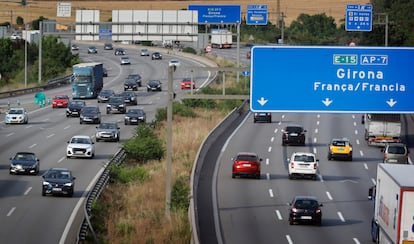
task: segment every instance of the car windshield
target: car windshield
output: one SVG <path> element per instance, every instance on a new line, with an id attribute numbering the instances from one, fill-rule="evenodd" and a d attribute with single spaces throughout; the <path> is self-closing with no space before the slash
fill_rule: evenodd
<path id="1" fill-rule="evenodd" d="M 302 200 L 296 200 L 295 205 L 294 203 L 295 207 L 300 208 L 306 208 L 304 209 L 314 208 L 318 207 L 319 204 L 318 203 L 316 200 L 306 199 Z"/>
<path id="2" fill-rule="evenodd" d="M 68 171 L 54 170 L 50 170 L 45 176 L 46 178 L 63 179 L 70 179 L 71 177 L 70 178 L 70 173 Z"/>
<path id="3" fill-rule="evenodd" d="M 108 90 L 104 90 L 100 92 L 100 95 L 112 95 L 113 93 L 113 92 Z"/>
<path id="4" fill-rule="evenodd" d="M 295 155 L 294 157 L 294 161 L 309 162 L 314 162 L 314 157 L 309 155 Z"/>
<path id="5" fill-rule="evenodd" d="M 13 109 L 9 111 L 9 114 L 23 114 L 23 110 L 17 109 Z"/>
<path id="6" fill-rule="evenodd" d="M 69 97 L 62 95 L 59 95 L 55 96 L 55 99 L 66 99 Z"/>
<path id="7" fill-rule="evenodd" d="M 101 123 L 99 126 L 100 129 L 115 129 L 118 127 L 114 124 L 110 123 Z"/>
<path id="8" fill-rule="evenodd" d="M 143 111 L 142 110 L 134 109 L 130 109 L 129 111 L 128 109 L 128 114 L 132 114 L 141 115 L 143 114 Z"/>
<path id="9" fill-rule="evenodd" d="M 87 108 L 89 107 L 84 107 L 83 112 L 88 113 L 97 113 L 97 112 L 96 108 L 91 108 L 93 107 Z"/>
<path id="10" fill-rule="evenodd" d="M 18 153 L 20 154 L 16 154 L 14 158 L 16 160 L 35 160 L 35 156 L 33 154 L 25 153 Z"/>
<path id="11" fill-rule="evenodd" d="M 84 101 L 72 101 L 71 100 L 70 105 L 84 105 Z"/>
<path id="12" fill-rule="evenodd" d="M 109 103 L 122 103 L 123 102 L 123 98 L 116 97 L 116 99 L 114 96 L 112 99 L 111 97 Z"/>
<path id="13" fill-rule="evenodd" d="M 82 138 L 76 137 L 74 138 L 72 138 L 71 143 L 74 144 L 91 144 L 91 143 L 90 139 L 86 138 Z"/>

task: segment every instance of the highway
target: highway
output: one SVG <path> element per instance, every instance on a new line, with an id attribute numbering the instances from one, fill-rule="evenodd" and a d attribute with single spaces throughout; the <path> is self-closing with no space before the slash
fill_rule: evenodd
<path id="1" fill-rule="evenodd" d="M 377 165 L 382 159 L 382 154 L 379 147 L 368 147 L 364 139 L 364 128 L 361 123 L 361 114 L 325 114 L 273 113 L 272 123 L 253 123 L 253 115 L 248 116 L 228 140 L 222 149 L 216 167 L 212 184 L 213 194 L 212 198 L 216 228 L 218 243 L 280 243 L 294 244 L 343 243 L 371 243 L 370 226 L 373 213 L 373 203 L 367 199 L 368 190 L 375 182 Z M 322 226 L 302 225 L 289 225 L 288 220 L 289 203 L 295 195 L 310 195 L 318 197 L 319 201 L 323 203 L 322 212 Z M 292 153 L 297 151 L 314 152 L 320 161 L 317 181 L 302 179 L 288 180 L 288 159 Z M 261 170 L 261 179 L 232 179 L 231 174 L 232 157 L 239 151 L 251 151 L 256 152 L 263 158 Z M 331 138 L 348 137 L 353 145 L 353 161 L 328 161 L 327 157 L 328 145 Z M 306 146 L 281 146 L 282 128 L 291 123 L 302 124 L 306 130 Z M 412 133 L 412 121 L 410 116 L 404 116 L 403 127 L 403 139 L 408 139 Z"/>
<path id="2" fill-rule="evenodd" d="M 12 107 L 17 106 L 17 100 L 29 110 L 29 123 L 22 125 L 6 125 L 3 120 L 4 113 L 1 114 L 0 133 L 0 192 L 0 239 L 2 243 L 66 243 L 67 238 L 73 240 L 74 236 L 66 237 L 68 228 L 73 222 L 74 213 L 83 207 L 83 201 L 94 182 L 100 174 L 109 158 L 120 149 L 122 143 L 133 135 L 135 126 L 125 126 L 123 122 L 124 114 L 105 114 L 105 104 L 98 104 L 96 99 L 86 100 L 87 105 L 99 105 L 102 115 L 102 121 L 117 121 L 121 128 L 121 139 L 120 143 L 110 142 L 96 142 L 96 155 L 94 159 L 67 159 L 65 153 L 67 142 L 72 136 L 82 134 L 94 137 L 96 129 L 94 124 L 79 124 L 79 118 L 66 118 L 64 109 L 52 109 L 50 105 L 40 108 L 34 105 L 34 94 L 28 94 L 17 97 L 9 98 Z M 137 93 L 138 97 L 138 103 L 135 107 L 144 109 L 147 114 L 147 122 L 154 120 L 157 108 L 166 107 L 168 98 L 167 89 L 167 78 L 168 62 L 173 56 L 164 53 L 163 60 L 153 60 L 149 57 L 140 57 L 138 47 L 125 46 L 131 61 L 131 65 L 120 65 L 119 56 L 115 56 L 112 50 L 103 51 L 103 44 L 97 45 L 98 54 L 87 54 L 88 44 L 84 43 L 80 45 L 79 55 L 84 62 L 94 61 L 103 62 L 109 76 L 104 78 L 104 89 L 112 89 L 120 93 L 123 89 L 123 81 L 129 73 L 140 73 L 143 79 L 143 85 Z M 41 174 L 51 167 L 65 167 L 71 170 L 76 178 L 74 198 L 47 196 L 41 197 Z M 40 161 L 40 172 L 38 176 L 16 175 L 9 175 L 9 158 L 19 151 L 28 151 L 36 153 Z M 147 92 L 145 86 L 147 79 L 160 79 L 163 85 L 161 92 Z M 174 75 L 174 92 L 181 93 L 180 80 L 190 75 L 178 68 Z M 56 89 L 44 91 L 48 99 L 58 94 L 68 94 L 71 98 L 71 87 L 67 85 Z M 202 71 L 196 71 L 193 76 L 197 82 L 195 86 L 200 87 L 208 78 L 209 73 Z M 173 57 L 180 60 L 182 66 L 204 66 L 200 62 L 180 57 Z M 1 108 L 7 107 L 8 99 L 0 99 Z"/>

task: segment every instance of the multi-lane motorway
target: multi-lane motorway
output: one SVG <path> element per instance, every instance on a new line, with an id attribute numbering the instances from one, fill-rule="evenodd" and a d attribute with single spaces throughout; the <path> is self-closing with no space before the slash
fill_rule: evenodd
<path id="1" fill-rule="evenodd" d="M 135 126 L 127 126 L 123 124 L 124 114 L 105 114 L 105 104 L 98 104 L 96 99 L 86 100 L 87 105 L 99 105 L 102 115 L 102 121 L 118 121 L 121 128 L 121 139 L 120 143 L 110 142 L 95 142 L 96 150 L 95 159 L 67 159 L 65 152 L 68 140 L 74 135 L 84 134 L 94 137 L 97 125 L 89 124 L 79 124 L 79 118 L 66 118 L 64 109 L 53 109 L 49 106 L 39 108 L 34 105 L 34 93 L 16 97 L 1 99 L 0 104 L 2 108 L 7 108 L 7 102 L 11 101 L 11 106 L 17 106 L 17 100 L 25 107 L 29 109 L 29 123 L 22 125 L 6 125 L 3 120 L 3 112 L 0 127 L 0 243 L 64 243 L 66 239 L 74 239 L 66 236 L 68 227 L 73 224 L 72 214 L 83 207 L 82 202 L 107 161 L 121 146 L 124 141 L 133 135 Z M 123 81 L 129 73 L 139 73 L 143 78 L 143 85 L 137 93 L 138 97 L 138 105 L 134 106 L 146 110 L 148 123 L 154 119 L 157 108 L 165 107 L 168 99 L 167 88 L 168 74 L 168 61 L 174 57 L 164 53 L 164 60 L 153 60 L 149 57 L 140 57 L 138 48 L 130 46 L 125 46 L 131 61 L 131 65 L 120 65 L 119 56 L 115 56 L 112 50 L 105 51 L 102 44 L 97 44 L 98 54 L 87 54 L 88 44 L 80 44 L 79 54 L 82 60 L 103 62 L 109 76 L 104 78 L 104 89 L 112 89 L 120 93 L 123 89 Z M 51 167 L 63 167 L 71 169 L 76 178 L 74 198 L 46 196 L 41 196 L 41 174 Z M 40 172 L 39 176 L 15 175 L 9 175 L 9 158 L 18 151 L 28 151 L 36 153 L 40 161 Z M 145 85 L 148 79 L 159 79 L 163 84 L 162 92 L 147 92 Z M 178 68 L 174 75 L 174 89 L 177 93 L 181 92 L 180 80 L 190 75 Z M 67 85 L 56 89 L 45 91 L 46 96 L 50 98 L 57 94 L 68 94 L 71 98 L 71 87 Z M 204 81 L 208 80 L 208 72 L 200 71 L 192 74 L 197 82 L 196 86 L 200 87 Z M 201 66 L 200 62 L 178 57 L 182 66 Z"/>
<path id="2" fill-rule="evenodd" d="M 370 226 L 373 213 L 373 204 L 367 198 L 368 190 L 375 182 L 377 164 L 382 160 L 383 155 L 378 147 L 368 147 L 364 139 L 364 127 L 360 124 L 361 119 L 360 114 L 303 114 L 289 113 L 285 114 L 273 113 L 273 123 L 253 123 L 253 116 L 248 116 L 225 145 L 219 158 L 213 183 L 213 201 L 216 210 L 215 219 L 218 243 L 285 243 L 289 244 L 334 243 L 371 243 Z M 310 195 L 318 197 L 323 204 L 322 226 L 302 225 L 289 225 L 288 220 L 289 203 L 295 195 Z M 292 153 L 297 151 L 314 152 L 320 161 L 317 181 L 302 179 L 288 180 L 288 159 Z M 251 179 L 231 179 L 231 159 L 238 151 L 250 151 L 257 152 L 263 158 L 261 180 Z M 354 155 L 353 161 L 327 161 L 327 146 L 331 139 L 345 137 L 350 139 L 353 145 Z M 289 123 L 300 123 L 307 129 L 305 146 L 281 146 L 281 130 Z M 403 127 L 403 139 L 408 139 L 412 133 L 412 126 L 411 116 L 404 116 Z"/>

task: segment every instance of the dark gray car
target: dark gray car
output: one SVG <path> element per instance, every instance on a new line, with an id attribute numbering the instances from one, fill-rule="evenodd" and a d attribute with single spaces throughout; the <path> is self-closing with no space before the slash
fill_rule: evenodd
<path id="1" fill-rule="evenodd" d="M 87 123 L 92 123 L 99 124 L 101 121 L 101 113 L 98 106 L 87 106 L 83 107 L 80 113 L 80 124 Z"/>
<path id="2" fill-rule="evenodd" d="M 116 112 L 124 114 L 126 111 L 126 104 L 124 98 L 120 96 L 112 96 L 114 97 L 110 97 L 106 108 L 106 114 L 110 114 L 111 113 Z"/>

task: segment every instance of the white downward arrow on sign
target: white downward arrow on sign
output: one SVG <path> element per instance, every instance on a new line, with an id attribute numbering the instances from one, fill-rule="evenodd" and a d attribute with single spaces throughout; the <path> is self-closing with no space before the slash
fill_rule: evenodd
<path id="1" fill-rule="evenodd" d="M 264 97 L 261 97 L 261 99 L 256 101 L 260 103 L 259 104 L 263 106 L 264 105 L 266 104 L 268 100 L 264 99 Z"/>
<path id="2" fill-rule="evenodd" d="M 391 97 L 391 99 L 385 102 L 391 107 L 393 107 L 397 102 L 398 101 L 394 101 Z"/>
<path id="3" fill-rule="evenodd" d="M 334 101 L 329 99 L 330 98 L 324 98 L 326 99 L 321 101 L 323 102 L 325 106 L 328 106 Z"/>

